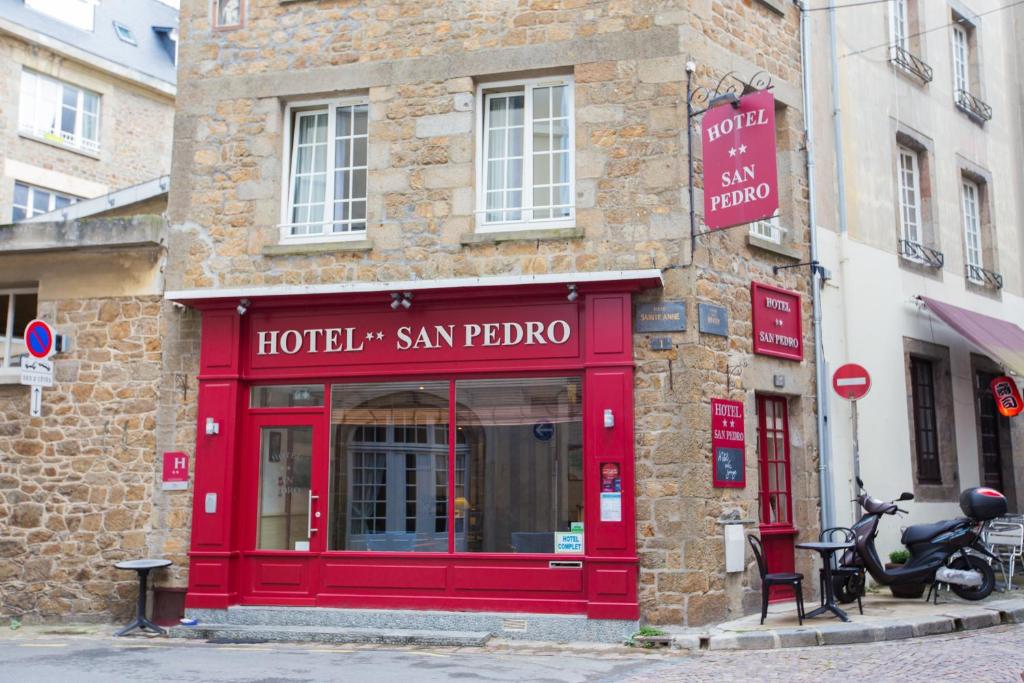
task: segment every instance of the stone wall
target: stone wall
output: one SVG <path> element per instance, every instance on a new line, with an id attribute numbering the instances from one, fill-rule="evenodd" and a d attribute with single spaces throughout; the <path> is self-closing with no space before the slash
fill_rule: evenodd
<path id="1" fill-rule="evenodd" d="M 643 298 L 686 300 L 691 323 L 670 352 L 650 352 L 645 334 L 635 337 L 637 502 L 642 616 L 655 623 L 703 624 L 751 609 L 758 587 L 753 574 L 725 575 L 721 516 L 756 519 L 758 479 L 755 439 L 754 391 L 781 393 L 790 397 L 795 517 L 804 539 L 816 535 L 817 500 L 812 331 L 806 269 L 772 272 L 771 266 L 807 261 L 806 193 L 799 94 L 798 14 L 791 6 L 781 15 L 761 0 L 662 2 L 638 0 L 535 0 L 504 4 L 487 1 L 429 3 L 330 1 L 294 3 L 250 1 L 244 28 L 212 32 L 205 1 L 183 2 L 181 68 L 170 213 L 172 224 L 167 275 L 169 288 L 237 286 L 649 268 L 664 268 L 666 287 Z M 474 132 L 479 114 L 456 107 L 484 81 L 544 74 L 572 75 L 575 81 L 576 227 L 568 233 L 545 232 L 518 239 L 474 234 Z M 779 132 L 787 246 L 769 251 L 751 245 L 743 228 L 702 237 L 691 255 L 687 191 L 685 63 L 695 61 L 697 85 L 713 85 L 729 70 L 748 77 L 760 69 L 772 74 L 781 109 Z M 362 95 L 369 99 L 369 217 L 366 245 L 279 246 L 284 107 L 295 99 L 335 95 Z M 751 356 L 750 280 L 768 282 L 804 292 L 805 361 L 796 363 Z M 709 398 L 743 399 L 747 406 L 747 488 L 738 490 L 710 488 Z M 709 337 L 696 332 L 696 302 L 724 303 L 729 308 L 730 338 Z M 786 377 L 785 389 L 776 388 L 774 375 Z M 810 558 L 798 557 L 809 576 Z"/>
<path id="2" fill-rule="evenodd" d="M 158 295 L 114 298 L 44 301 L 38 314 L 74 339 L 74 349 L 55 360 L 55 386 L 43 390 L 43 417 L 28 418 L 29 390 L 19 385 L 0 385 L 0 520 L 0 616 L 21 616 L 29 620 L 122 619 L 133 611 L 137 582 L 135 573 L 116 570 L 112 563 L 149 554 L 149 537 L 165 503 L 153 494 L 159 475 L 155 446 L 164 327 Z"/>
<path id="3" fill-rule="evenodd" d="M 98 185 L 112 191 L 166 174 L 170 171 L 174 100 L 170 96 L 143 88 L 100 71 L 68 60 L 54 53 L 6 34 L 0 34 L 0 147 L 5 164 L 0 192 L 0 224 L 10 221 L 14 181 L 19 180 L 63 192 L 87 197 L 96 195 L 86 191 Z M 21 71 L 26 67 L 100 94 L 100 149 L 98 153 L 82 153 L 18 134 Z M 12 170 L 5 160 L 13 160 L 34 168 L 34 177 L 25 177 L 24 173 Z"/>

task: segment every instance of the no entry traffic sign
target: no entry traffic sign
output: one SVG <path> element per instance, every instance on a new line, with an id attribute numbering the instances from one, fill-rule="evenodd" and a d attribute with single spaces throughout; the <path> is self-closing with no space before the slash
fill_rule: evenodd
<path id="1" fill-rule="evenodd" d="M 870 376 L 866 369 L 857 364 L 850 363 L 844 365 L 837 369 L 833 375 L 833 387 L 836 393 L 842 398 L 855 401 L 864 397 L 869 391 L 871 384 Z"/>
<path id="2" fill-rule="evenodd" d="M 32 357 L 39 359 L 45 359 L 52 355 L 54 350 L 55 335 L 51 327 L 44 320 L 34 319 L 27 324 L 24 334 L 24 339 L 27 351 Z"/>

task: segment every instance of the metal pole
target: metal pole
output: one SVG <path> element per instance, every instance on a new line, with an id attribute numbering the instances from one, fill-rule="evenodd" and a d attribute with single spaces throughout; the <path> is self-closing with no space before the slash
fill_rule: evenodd
<path id="1" fill-rule="evenodd" d="M 858 401 L 855 399 L 851 401 L 852 405 L 852 425 L 853 461 L 854 481 L 860 478 L 859 449 L 859 433 L 858 410 Z M 856 519 L 858 515 L 859 506 L 854 500 L 853 509 L 853 515 L 852 519 Z"/>
<path id="2" fill-rule="evenodd" d="M 821 270 L 817 267 L 811 267 L 811 284 L 815 354 L 817 418 L 819 469 L 819 480 L 821 503 L 821 524 L 823 529 L 834 526 L 835 511 L 832 496 L 831 448 L 828 417 L 829 399 L 826 388 L 827 384 L 826 362 L 824 357 L 821 327 Z M 810 251 L 810 261 L 818 262 L 817 235 L 817 217 L 814 175 L 813 98 L 811 83 L 811 55 L 806 9 L 802 0 L 797 0 L 800 13 L 800 36 L 803 83 L 803 112 L 805 137 Z"/>
<path id="3" fill-rule="evenodd" d="M 695 62 L 687 61 L 686 66 L 687 77 L 686 81 L 687 91 L 686 96 L 688 167 L 690 229 L 691 249 L 689 262 L 693 264 L 697 230 L 695 206 L 694 179 L 693 138 L 692 124 L 693 112 L 691 99 L 692 97 L 692 77 L 696 67 Z"/>

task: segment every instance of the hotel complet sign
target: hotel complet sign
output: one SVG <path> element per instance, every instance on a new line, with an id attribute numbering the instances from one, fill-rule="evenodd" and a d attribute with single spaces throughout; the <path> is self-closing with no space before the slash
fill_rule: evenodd
<path id="1" fill-rule="evenodd" d="M 704 176 L 704 222 L 710 230 L 721 229 L 772 217 L 778 209 L 777 174 L 774 95 L 768 91 L 759 91 L 740 98 L 737 106 L 721 105 L 706 111 L 702 123 L 702 145 Z"/>
<path id="2" fill-rule="evenodd" d="M 798 361 L 803 360 L 803 347 L 801 297 L 799 293 L 760 283 L 754 282 L 751 286 L 753 344 L 754 353 Z"/>

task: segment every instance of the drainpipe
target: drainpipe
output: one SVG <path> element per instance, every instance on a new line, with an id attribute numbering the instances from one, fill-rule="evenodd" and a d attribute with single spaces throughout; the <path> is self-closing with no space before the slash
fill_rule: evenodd
<path id="1" fill-rule="evenodd" d="M 808 13 L 803 0 L 795 0 L 800 11 L 800 41 L 802 72 L 802 84 L 808 201 L 808 212 L 810 243 L 811 279 L 815 357 L 818 446 L 819 456 L 819 479 L 821 502 L 821 528 L 834 527 L 834 508 L 831 483 L 831 448 L 828 413 L 829 403 L 827 392 L 828 381 L 823 349 L 821 326 L 821 270 L 818 265 L 817 214 L 814 171 L 813 98 L 811 83 L 811 52 L 809 41 Z"/>

